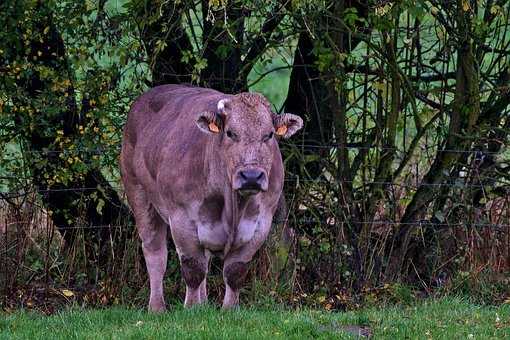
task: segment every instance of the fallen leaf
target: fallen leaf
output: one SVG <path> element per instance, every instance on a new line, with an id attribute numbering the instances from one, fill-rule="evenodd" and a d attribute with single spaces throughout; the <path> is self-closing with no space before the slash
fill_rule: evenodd
<path id="1" fill-rule="evenodd" d="M 66 289 L 63 289 L 62 292 L 63 295 L 67 297 L 71 297 L 75 295 L 74 294 L 71 290 Z"/>

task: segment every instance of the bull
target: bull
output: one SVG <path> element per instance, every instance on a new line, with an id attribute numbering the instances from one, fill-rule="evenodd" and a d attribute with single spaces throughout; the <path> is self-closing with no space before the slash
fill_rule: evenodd
<path id="1" fill-rule="evenodd" d="M 137 225 L 150 282 L 149 311 L 165 311 L 163 280 L 167 264 L 167 234 L 169 230 L 175 245 L 186 287 L 185 307 L 207 302 L 206 278 L 211 255 L 223 258 L 223 276 L 225 284 L 224 309 L 239 305 L 239 293 L 251 259 L 267 238 L 284 182 L 284 168 L 278 144 L 279 139 L 288 138 L 302 127 L 302 119 L 296 115 L 272 113 L 268 102 L 262 95 L 254 93 L 226 94 L 210 89 L 181 85 L 164 85 L 153 88 L 139 97 L 132 106 L 124 130 L 120 163 L 123 185 Z"/>

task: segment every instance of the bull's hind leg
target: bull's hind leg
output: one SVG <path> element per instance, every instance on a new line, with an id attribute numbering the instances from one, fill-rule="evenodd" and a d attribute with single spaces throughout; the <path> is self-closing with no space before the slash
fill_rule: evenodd
<path id="1" fill-rule="evenodd" d="M 205 277 L 199 288 L 199 302 L 202 303 L 207 303 L 208 299 L 207 290 L 207 280 Z"/>
<path id="2" fill-rule="evenodd" d="M 206 249 L 205 254 L 207 264 L 206 269 L 206 274 L 199 288 L 199 303 L 207 303 L 208 299 L 207 288 L 207 275 L 211 254 Z"/>
<path id="3" fill-rule="evenodd" d="M 152 224 L 152 228 L 148 228 L 143 231 L 140 231 L 143 247 L 143 251 L 144 255 L 150 282 L 150 291 L 149 310 L 156 312 L 164 311 L 166 308 L 164 299 L 163 284 L 163 280 L 167 264 L 167 242 L 166 238 L 168 226 L 161 221 L 157 221 Z"/>
<path id="4" fill-rule="evenodd" d="M 166 309 L 164 298 L 163 285 L 163 280 L 167 264 L 167 232 L 168 226 L 161 218 L 149 202 L 142 188 L 137 188 L 138 190 L 131 191 L 130 203 L 134 213 L 138 232 L 142 242 L 142 246 L 150 283 L 150 297 L 148 309 L 153 312 L 160 312 Z"/>

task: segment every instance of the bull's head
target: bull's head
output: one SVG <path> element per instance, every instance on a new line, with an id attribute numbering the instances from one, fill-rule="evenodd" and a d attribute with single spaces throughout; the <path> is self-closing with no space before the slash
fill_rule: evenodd
<path id="1" fill-rule="evenodd" d="M 279 138 L 289 138 L 302 127 L 303 123 L 301 118 L 295 115 L 286 113 L 277 115 L 272 112 L 266 99 L 262 95 L 251 93 L 243 93 L 224 99 L 219 100 L 215 112 L 208 112 L 200 114 L 197 120 L 198 127 L 203 131 L 217 136 L 222 149 L 221 155 L 224 159 L 233 190 L 238 191 L 243 194 L 254 194 L 268 189 L 268 182 L 273 160 L 273 154 L 275 150 L 275 144 Z"/>

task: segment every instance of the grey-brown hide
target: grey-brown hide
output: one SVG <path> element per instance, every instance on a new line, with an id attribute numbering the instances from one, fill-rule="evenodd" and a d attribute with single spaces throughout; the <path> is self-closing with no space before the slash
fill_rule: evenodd
<path id="1" fill-rule="evenodd" d="M 302 126 L 300 117 L 288 114 L 276 116 L 272 113 L 266 100 L 258 94 L 243 93 L 238 95 L 227 95 L 213 90 L 189 86 L 165 85 L 154 88 L 138 98 L 131 108 L 125 128 L 120 162 L 123 181 L 128 200 L 133 211 L 141 240 L 150 281 L 149 310 L 160 311 L 165 309 L 162 283 L 167 261 L 167 231 L 170 230 L 181 264 L 181 269 L 186 285 L 186 307 L 207 300 L 206 276 L 211 255 L 220 255 L 224 261 L 223 273 L 226 286 L 223 306 L 227 308 L 238 304 L 240 287 L 249 262 L 266 239 L 283 185 L 283 166 L 276 135 L 286 139 Z"/>

